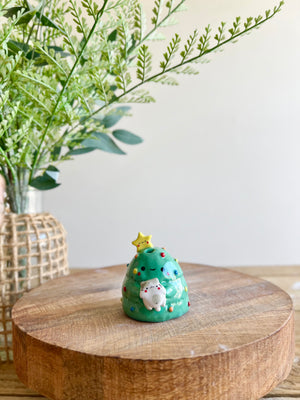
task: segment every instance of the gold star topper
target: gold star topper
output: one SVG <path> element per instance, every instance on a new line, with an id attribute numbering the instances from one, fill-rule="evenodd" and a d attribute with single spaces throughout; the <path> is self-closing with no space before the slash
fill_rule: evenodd
<path id="1" fill-rule="evenodd" d="M 144 236 L 140 231 L 136 240 L 132 242 L 133 245 L 137 247 L 137 252 L 139 252 L 147 248 L 153 247 L 152 243 L 151 242 L 152 235 Z"/>

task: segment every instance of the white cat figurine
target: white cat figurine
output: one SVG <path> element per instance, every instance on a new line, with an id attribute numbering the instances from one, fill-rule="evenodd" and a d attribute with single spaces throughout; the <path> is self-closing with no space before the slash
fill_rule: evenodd
<path id="1" fill-rule="evenodd" d="M 166 290 L 163 285 L 160 284 L 158 278 L 154 278 L 146 281 L 141 281 L 140 298 L 143 299 L 144 306 L 149 310 L 155 309 L 158 313 L 161 309 L 161 307 L 165 307 L 166 303 Z"/>

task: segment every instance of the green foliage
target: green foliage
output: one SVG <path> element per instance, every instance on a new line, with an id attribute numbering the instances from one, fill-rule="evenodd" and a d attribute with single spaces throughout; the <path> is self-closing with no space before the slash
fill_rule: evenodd
<path id="1" fill-rule="evenodd" d="M 157 27 L 159 22 L 162 10 L 164 4 L 164 0 L 155 0 L 154 5 L 153 12 L 154 16 L 152 17 L 151 21 L 154 26 Z"/>
<path id="2" fill-rule="evenodd" d="M 195 74 L 200 73 L 193 63 L 204 60 L 207 55 L 263 24 L 280 11 L 283 2 L 255 18 L 249 17 L 243 22 L 239 17 L 234 20 L 232 27 L 226 31 L 224 22 L 219 26 L 215 35 L 211 36 L 212 30 L 209 25 L 201 36 L 196 29 L 183 41 L 178 34 L 172 38 L 162 56 L 163 60 L 158 66 L 153 65 L 151 41 L 163 39 L 162 29 L 177 22 L 173 16 L 185 8 L 185 0 L 154 0 L 150 28 L 146 27 L 147 19 L 139 0 L 80 0 L 69 0 L 65 3 L 60 0 L 38 0 L 34 5 L 25 0 L 0 0 L 0 171 L 6 181 L 12 211 L 21 212 L 23 208 L 22 198 L 29 184 L 41 190 L 47 190 L 58 186 L 58 164 L 75 156 L 97 150 L 118 154 L 125 154 L 117 142 L 133 145 L 143 141 L 140 137 L 126 130 L 113 128 L 131 109 L 121 103 L 145 103 L 155 101 L 144 85 L 151 82 L 172 85 L 179 84 L 171 74 Z M 72 26 L 66 22 L 67 15 L 73 20 Z"/>
<path id="3" fill-rule="evenodd" d="M 206 53 L 208 52 L 209 46 L 210 35 L 211 29 L 210 25 L 209 25 L 205 28 L 205 32 L 200 36 L 199 41 L 197 48 L 199 51 L 199 55 L 200 57 Z M 217 44 L 219 45 L 221 42 L 221 41 Z"/>
<path id="4" fill-rule="evenodd" d="M 43 175 L 37 177 L 31 180 L 31 186 L 39 190 L 49 190 L 57 187 L 60 185 L 57 181 L 58 176 L 59 172 L 57 168 L 51 165 L 47 167 L 48 168 L 44 171 Z"/>
<path id="5" fill-rule="evenodd" d="M 144 43 L 139 49 L 138 55 L 137 57 L 137 61 L 136 66 L 137 64 L 137 78 L 143 82 L 145 81 L 146 77 L 148 77 L 150 72 L 151 72 L 152 66 L 151 58 L 152 58 L 150 51 L 149 53 L 149 48 Z"/>
<path id="6" fill-rule="evenodd" d="M 145 36 L 146 28 L 146 19 L 145 15 L 143 11 L 142 5 L 138 3 L 134 11 L 134 27 L 136 28 L 134 32 L 134 39 L 137 41 L 141 41 L 144 36 Z"/>
<path id="7" fill-rule="evenodd" d="M 122 142 L 127 144 L 132 145 L 138 144 L 142 142 L 142 139 L 138 136 L 126 130 L 120 129 L 116 130 L 115 129 L 112 133 L 115 138 Z"/>
<path id="8" fill-rule="evenodd" d="M 83 148 L 94 149 L 99 149 L 108 152 L 118 154 L 125 154 L 125 152 L 119 148 L 117 144 L 106 134 L 102 132 L 92 132 L 92 137 L 84 140 L 81 144 Z"/>
<path id="9" fill-rule="evenodd" d="M 174 56 L 177 52 L 179 48 L 179 44 L 181 40 L 181 39 L 178 34 L 175 34 L 175 35 L 172 39 L 167 48 L 167 50 L 163 55 L 164 59 L 165 60 L 160 63 L 160 67 L 161 67 L 163 72 L 165 72 L 167 68 L 170 64 Z"/>
<path id="10" fill-rule="evenodd" d="M 193 34 L 188 37 L 187 42 L 184 46 L 184 49 L 180 54 L 182 58 L 181 60 L 182 64 L 188 57 L 190 57 L 194 49 L 194 48 L 198 34 L 197 30 L 195 30 Z"/>

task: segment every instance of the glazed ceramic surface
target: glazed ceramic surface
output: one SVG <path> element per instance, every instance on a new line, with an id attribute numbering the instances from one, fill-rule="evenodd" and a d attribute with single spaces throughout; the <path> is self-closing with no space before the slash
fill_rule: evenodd
<path id="1" fill-rule="evenodd" d="M 122 286 L 122 302 L 124 312 L 130 317 L 139 321 L 156 322 L 160 322 L 179 317 L 188 311 L 190 305 L 188 295 L 188 289 L 180 266 L 177 261 L 164 248 L 158 247 L 153 247 L 151 241 L 151 236 L 145 236 L 140 233 L 137 240 L 133 242 L 137 249 L 137 253 L 133 259 L 127 267 L 127 272 Z"/>

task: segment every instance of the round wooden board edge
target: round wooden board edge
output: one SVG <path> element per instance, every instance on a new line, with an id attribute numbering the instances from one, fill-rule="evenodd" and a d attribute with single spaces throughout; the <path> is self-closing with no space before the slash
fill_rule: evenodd
<path id="1" fill-rule="evenodd" d="M 229 271 L 237 275 L 247 277 L 257 282 L 267 282 L 269 285 L 274 287 L 284 295 L 289 302 L 291 307 L 289 316 L 278 329 L 271 334 L 241 345 L 235 347 L 230 349 L 225 349 L 212 354 L 214 355 L 228 352 L 240 349 L 242 347 L 248 346 L 264 340 L 274 335 L 279 331 L 283 329 L 286 324 L 288 324 L 292 317 L 294 321 L 294 307 L 292 298 L 289 294 L 278 286 L 269 281 L 239 271 L 235 271 L 227 267 L 212 266 L 207 264 L 199 264 L 195 263 L 181 262 L 183 268 L 190 266 L 191 267 L 203 267 L 211 269 Z M 50 284 L 57 280 L 64 280 L 77 275 L 85 275 L 87 271 L 90 272 L 96 272 L 103 269 L 126 268 L 126 264 L 119 264 L 97 268 L 89 268 L 72 273 L 65 276 L 50 280 L 26 293 L 25 294 L 38 290 L 43 286 Z M 12 310 L 12 326 L 25 333 L 31 338 L 47 345 L 57 347 L 53 344 L 46 341 L 43 342 L 38 338 L 23 330 L 19 326 L 15 324 L 14 311 L 15 306 L 22 302 L 23 295 L 15 304 Z M 167 361 L 187 359 L 193 359 L 199 357 L 201 358 L 213 355 L 210 353 L 208 354 L 203 354 L 196 356 L 191 355 L 187 357 L 169 358 L 165 358 L 158 361 Z M 131 358 L 120 356 L 115 356 L 91 354 L 92 356 L 99 357 L 108 357 L 118 359 L 131 360 Z M 145 361 L 152 361 L 151 359 L 145 358 L 134 358 L 134 360 Z M 85 353 L 75 349 L 68 349 L 66 350 L 84 354 Z"/>

